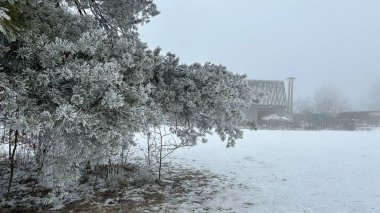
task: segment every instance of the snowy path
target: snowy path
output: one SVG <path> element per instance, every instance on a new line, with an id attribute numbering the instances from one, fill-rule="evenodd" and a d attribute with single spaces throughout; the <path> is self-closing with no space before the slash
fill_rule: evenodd
<path id="1" fill-rule="evenodd" d="M 362 132 L 339 132 L 329 131 L 317 132 L 295 131 L 246 131 L 244 140 L 238 141 L 235 148 L 226 149 L 216 136 L 211 136 L 208 143 L 199 145 L 192 148 L 178 151 L 172 156 L 172 160 L 179 163 L 210 171 L 227 177 L 218 187 L 223 191 L 207 203 L 206 208 L 213 211 L 226 212 L 327 212 L 337 213 L 342 212 L 380 212 L 380 131 Z M 190 206 L 183 208 L 189 210 Z"/>

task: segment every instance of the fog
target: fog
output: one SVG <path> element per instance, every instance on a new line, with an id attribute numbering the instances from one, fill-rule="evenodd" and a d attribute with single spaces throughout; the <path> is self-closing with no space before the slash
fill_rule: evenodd
<path id="1" fill-rule="evenodd" d="M 295 99 L 300 97 L 313 96 L 318 87 L 330 83 L 341 89 L 345 95 L 351 100 L 353 110 L 368 110 L 372 109 L 367 105 L 369 95 L 375 83 L 380 81 L 380 14 L 378 10 L 380 6 L 380 0 L 366 0 L 362 1 L 350 0 L 239 0 L 234 1 L 220 0 L 155 0 L 161 13 L 140 29 L 141 38 L 151 47 L 160 46 L 163 50 L 175 53 L 186 63 L 209 61 L 226 65 L 229 70 L 238 73 L 246 73 L 249 79 L 276 80 L 285 80 L 290 76 L 296 77 L 294 88 Z"/>

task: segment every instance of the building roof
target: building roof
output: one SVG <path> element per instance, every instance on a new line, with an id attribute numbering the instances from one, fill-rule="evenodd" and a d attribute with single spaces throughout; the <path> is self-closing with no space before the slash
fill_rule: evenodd
<path id="1" fill-rule="evenodd" d="M 247 80 L 248 84 L 253 90 L 255 92 L 260 92 L 264 93 L 264 97 L 260 99 L 260 102 L 255 106 L 275 106 L 286 107 L 287 103 L 285 89 L 284 81 L 264 80 Z"/>

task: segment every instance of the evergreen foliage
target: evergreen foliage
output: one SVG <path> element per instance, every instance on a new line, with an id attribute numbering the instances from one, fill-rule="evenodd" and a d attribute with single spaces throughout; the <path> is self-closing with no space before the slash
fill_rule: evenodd
<path id="1" fill-rule="evenodd" d="M 150 128 L 166 125 L 187 145 L 195 145 L 198 139 L 215 129 L 222 139 L 227 141 L 227 146 L 233 146 L 238 138 L 242 138 L 242 131 L 237 128 L 243 116 L 241 109 L 249 103 L 250 92 L 244 80 L 245 76 L 231 73 L 224 66 L 208 63 L 187 65 L 179 63 L 179 58 L 170 53 L 162 55 L 159 49 L 151 51 L 145 43 L 141 42 L 137 33 L 138 25 L 148 22 L 151 17 L 158 14 L 155 4 L 150 0 L 109 0 L 105 1 L 83 0 L 20 0 L 18 1 L 2 1 L 0 8 L 1 41 L 2 49 L 0 60 L 0 117 L 8 130 L 15 130 L 38 136 L 39 161 L 43 170 L 43 180 L 48 185 L 59 186 L 63 188 L 79 178 L 81 169 L 86 162 L 101 163 L 120 153 L 122 148 L 132 143 L 134 134 L 138 132 L 149 132 Z"/>

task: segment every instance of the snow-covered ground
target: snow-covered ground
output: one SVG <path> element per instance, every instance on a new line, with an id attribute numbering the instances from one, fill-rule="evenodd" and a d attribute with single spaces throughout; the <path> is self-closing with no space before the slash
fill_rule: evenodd
<path id="1" fill-rule="evenodd" d="M 211 136 L 208 143 L 198 145 L 189 149 L 178 150 L 172 156 L 170 161 L 208 171 L 225 177 L 219 184 L 213 186 L 220 190 L 213 199 L 208 200 L 202 208 L 215 212 L 321 212 L 325 213 L 354 212 L 380 212 L 380 130 L 366 132 L 324 131 L 262 131 L 246 131 L 244 139 L 237 142 L 236 147 L 227 149 L 221 141 L 215 136 Z M 184 205 L 183 210 L 191 210 L 192 206 Z"/>
<path id="2" fill-rule="evenodd" d="M 179 181 L 188 193 L 174 193 L 172 189 L 166 195 L 166 201 L 138 209 L 137 212 L 261 212 L 274 212 L 333 213 L 380 212 L 380 129 L 372 131 L 272 131 L 268 130 L 252 131 L 245 131 L 244 140 L 239 140 L 234 148 L 226 148 L 217 136 L 210 136 L 207 144 L 200 144 L 194 147 L 177 150 L 168 159 L 164 159 L 165 164 L 170 161 L 172 166 L 164 166 L 164 178 L 171 173 L 178 173 L 177 178 L 182 177 Z M 7 146 L 3 145 L 3 152 L 7 152 Z"/>

